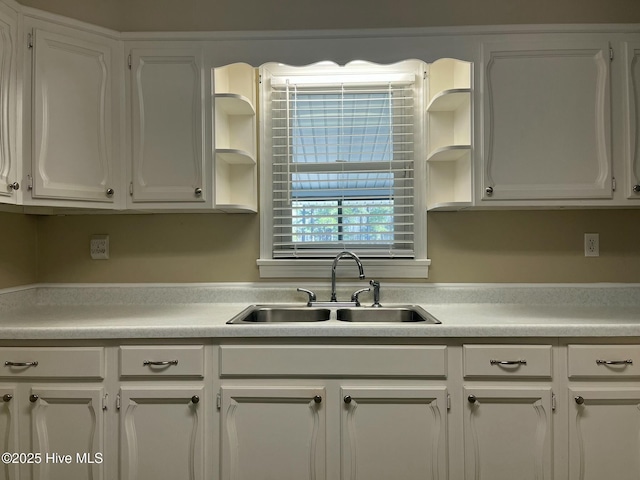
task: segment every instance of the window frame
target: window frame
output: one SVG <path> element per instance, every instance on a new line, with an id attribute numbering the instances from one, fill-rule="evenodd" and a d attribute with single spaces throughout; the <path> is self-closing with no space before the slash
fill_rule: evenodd
<path id="1" fill-rule="evenodd" d="M 415 77 L 414 102 L 414 216 L 414 258 L 379 258 L 371 257 L 363 259 L 368 277 L 399 278 L 427 278 L 430 261 L 427 257 L 426 232 L 426 134 L 426 107 L 425 103 L 427 83 L 426 79 L 427 63 L 417 60 L 408 60 L 390 65 L 380 65 L 358 61 L 347 64 L 349 74 L 370 75 L 375 72 L 388 75 L 399 73 L 404 74 L 411 73 Z M 273 232 L 272 173 L 271 113 L 270 106 L 271 80 L 274 76 L 300 76 L 300 68 L 271 63 L 263 65 L 260 69 L 260 160 L 260 257 L 257 261 L 261 278 L 327 278 L 332 258 L 273 258 Z M 346 73 L 345 68 L 330 62 L 321 62 L 308 67 L 308 75 L 337 75 Z"/>

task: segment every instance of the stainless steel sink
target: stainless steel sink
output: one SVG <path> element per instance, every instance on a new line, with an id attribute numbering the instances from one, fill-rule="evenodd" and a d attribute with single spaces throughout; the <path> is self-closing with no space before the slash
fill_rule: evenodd
<path id="1" fill-rule="evenodd" d="M 375 308 L 369 307 L 357 307 L 341 308 L 337 310 L 337 320 L 348 322 L 396 323 L 410 322 L 415 323 L 438 324 L 442 323 L 422 308 L 416 305 L 407 305 L 405 306 L 379 307 Z"/>
<path id="2" fill-rule="evenodd" d="M 251 305 L 226 323 L 231 324 L 245 324 L 268 323 L 285 323 L 314 322 L 325 321 L 329 320 L 331 311 L 327 308 L 318 308 L 303 306 L 277 305 Z"/>

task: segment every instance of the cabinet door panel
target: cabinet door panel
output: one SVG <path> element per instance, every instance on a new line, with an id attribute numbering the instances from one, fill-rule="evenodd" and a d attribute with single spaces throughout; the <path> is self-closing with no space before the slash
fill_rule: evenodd
<path id="1" fill-rule="evenodd" d="M 200 386 L 167 386 L 162 388 L 154 387 L 122 387 L 121 392 L 121 419 L 120 423 L 121 473 L 122 480 L 202 480 L 204 476 L 204 411 L 204 388 Z M 198 396 L 198 401 L 193 401 L 193 396 Z"/>
<path id="2" fill-rule="evenodd" d="M 16 388 L 12 386 L 0 386 L 0 453 L 11 452 L 19 452 L 18 443 L 18 412 L 16 396 Z M 0 480 L 18 480 L 18 464 L 5 464 L 3 461 L 0 465 Z"/>
<path id="3" fill-rule="evenodd" d="M 222 480 L 247 480 L 264 479 L 293 480 L 321 480 L 325 478 L 325 388 L 299 387 L 237 387 L 233 388 L 223 387 L 221 398 L 222 447 L 221 476 Z M 319 404 L 313 400 L 317 395 L 322 399 Z"/>
<path id="4" fill-rule="evenodd" d="M 465 388 L 465 399 L 472 399 L 473 403 L 466 401 L 466 410 L 464 419 L 465 469 L 465 479 L 470 480 L 511 480 L 515 478 L 523 480 L 551 480 L 552 476 L 551 462 L 552 454 L 551 429 L 551 388 L 530 389 L 514 388 Z"/>
<path id="5" fill-rule="evenodd" d="M 628 198 L 635 199 L 640 199 L 640 144 L 640 123 L 637 118 L 640 113 L 640 42 L 629 42 L 625 44 L 625 75 L 626 79 L 625 90 L 625 98 L 624 105 L 626 110 L 625 121 L 625 161 L 627 168 L 628 181 L 626 182 L 625 189 Z"/>
<path id="6" fill-rule="evenodd" d="M 199 49 L 143 50 L 137 49 L 132 51 L 133 163 L 133 202 L 204 202 L 206 197 L 203 173 L 205 169 L 205 153 L 204 112 L 205 106 L 202 55 Z M 203 189 L 203 194 L 196 195 L 197 188 Z"/>
<path id="7" fill-rule="evenodd" d="M 111 129 L 111 52 L 109 46 L 35 29 L 34 34 L 34 133 L 33 198 L 47 198 L 89 200 L 112 203 L 115 196 L 107 194 L 107 189 L 112 188 Z"/>
<path id="8" fill-rule="evenodd" d="M 610 71 L 609 46 L 607 42 L 588 40 L 583 42 L 566 42 L 558 41 L 485 43 L 482 48 L 482 63 L 483 105 L 482 130 L 484 173 L 482 189 L 484 200 L 518 200 L 612 198 L 610 127 Z"/>
<path id="9" fill-rule="evenodd" d="M 104 450 L 104 421 L 102 403 L 104 392 L 102 387 L 69 386 L 33 386 L 30 391 L 30 395 L 37 395 L 39 399 L 31 402 L 32 452 L 42 453 L 42 463 L 34 465 L 34 479 L 51 480 L 85 479 L 98 480 L 104 478 L 103 458 Z M 69 463 L 62 462 L 46 461 L 46 456 L 51 454 L 71 455 L 72 459 Z M 83 461 L 76 457 L 77 453 L 83 456 Z"/>
<path id="10" fill-rule="evenodd" d="M 5 5 L 0 5 L 0 203 L 15 203 L 15 190 L 8 186 L 16 181 L 16 169 L 13 140 L 13 129 L 16 123 L 15 112 L 15 58 L 14 51 L 17 20 L 7 12 Z"/>
<path id="11" fill-rule="evenodd" d="M 447 478 L 446 431 L 447 393 L 445 388 L 352 388 L 346 387 L 341 389 L 341 396 L 343 400 L 341 449 L 342 453 L 342 480 L 382 480 L 400 477 L 405 480 L 443 480 Z"/>
<path id="12" fill-rule="evenodd" d="M 594 388 L 590 389 L 570 389 L 569 454 L 569 480 L 600 480 L 609 478 L 619 480 L 637 480 L 640 476 L 640 400 L 640 389 L 631 389 Z"/>

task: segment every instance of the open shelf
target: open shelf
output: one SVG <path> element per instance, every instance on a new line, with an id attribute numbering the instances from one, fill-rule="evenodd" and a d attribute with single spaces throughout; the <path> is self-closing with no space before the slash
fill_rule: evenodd
<path id="1" fill-rule="evenodd" d="M 448 146 L 441 147 L 430 153 L 427 159 L 428 162 L 453 161 L 457 160 L 463 156 L 470 151 L 471 147 L 470 145 L 450 145 Z"/>
<path id="2" fill-rule="evenodd" d="M 251 102 L 248 98 L 238 94 L 228 93 L 224 93 L 220 94 L 215 94 L 214 97 L 215 107 L 230 115 L 246 115 L 251 116 L 256 114 L 255 109 Z"/>
<path id="3" fill-rule="evenodd" d="M 458 89 L 450 89 L 442 91 L 433 96 L 427 107 L 427 112 L 448 111 L 454 111 L 461 107 L 464 102 L 468 102 L 470 98 L 470 88 L 460 88 Z"/>
<path id="4" fill-rule="evenodd" d="M 242 150 L 234 149 L 222 149 L 216 149 L 216 156 L 224 161 L 229 164 L 236 164 L 255 165 L 256 161 L 254 157 L 248 152 Z"/>

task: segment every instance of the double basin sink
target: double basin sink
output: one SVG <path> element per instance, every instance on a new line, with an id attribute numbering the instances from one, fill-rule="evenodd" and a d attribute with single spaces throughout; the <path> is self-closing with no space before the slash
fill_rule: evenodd
<path id="1" fill-rule="evenodd" d="M 402 323 L 441 324 L 438 320 L 422 308 L 416 305 L 393 306 L 387 307 L 341 307 L 334 309 L 319 307 L 313 307 L 282 305 L 252 305 L 229 321 L 228 324 L 258 324 L 297 323 L 320 322 L 330 320 L 332 311 L 335 310 L 337 320 L 344 322 L 379 323 Z"/>

